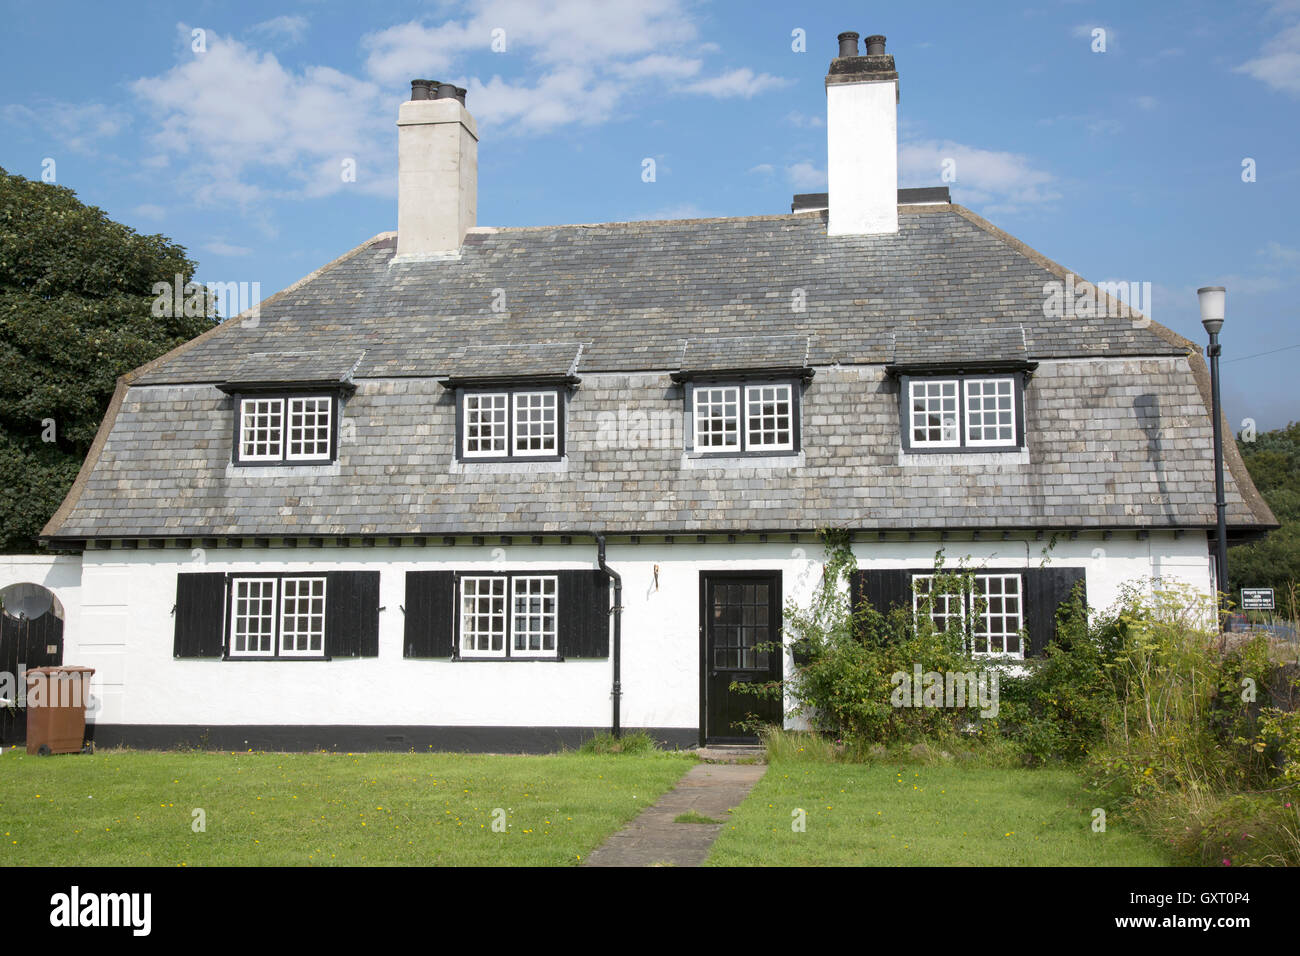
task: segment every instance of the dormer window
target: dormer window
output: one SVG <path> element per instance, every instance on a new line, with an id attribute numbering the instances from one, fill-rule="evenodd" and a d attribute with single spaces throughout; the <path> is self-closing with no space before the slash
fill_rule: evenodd
<path id="1" fill-rule="evenodd" d="M 234 462 L 241 465 L 318 464 L 332 462 L 336 456 L 337 433 L 336 395 L 252 394 L 236 396 L 236 412 Z"/>
<path id="2" fill-rule="evenodd" d="M 696 454 L 725 456 L 791 454 L 799 450 L 798 386 L 793 382 L 764 381 L 760 382 L 694 382 L 687 385 L 691 448 Z"/>
<path id="3" fill-rule="evenodd" d="M 542 460 L 558 460 L 564 455 L 564 400 L 560 388 L 521 387 L 493 389 L 461 389 L 458 395 L 458 458 L 467 461 L 505 461 L 517 459 Z"/>
<path id="4" fill-rule="evenodd" d="M 1023 395 L 1023 374 L 973 374 L 900 375 L 900 427 L 903 449 L 908 452 L 979 451 L 1015 450 L 1024 446 Z"/>

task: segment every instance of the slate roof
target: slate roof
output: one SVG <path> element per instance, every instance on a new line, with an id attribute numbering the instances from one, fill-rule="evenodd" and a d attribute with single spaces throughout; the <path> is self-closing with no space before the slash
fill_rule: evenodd
<path id="1" fill-rule="evenodd" d="M 1130 317 L 1050 318 L 1043 315 L 1044 283 L 1064 278 L 1065 270 L 958 206 L 901 207 L 897 236 L 827 237 L 824 214 L 481 230 L 470 233 L 458 261 L 392 263 L 395 237 L 382 234 L 262 304 L 258 321 L 226 323 L 125 378 L 73 490 L 44 533 L 64 540 L 91 537 L 564 533 L 599 528 L 611 533 L 810 530 L 828 526 L 883 529 L 965 528 L 1212 527 L 1213 521 L 1208 378 L 1195 346 L 1157 325 Z M 1001 354 L 1040 363 L 1027 392 L 1028 460 L 902 461 L 898 450 L 898 386 L 884 368 L 900 358 L 952 353 L 980 358 Z M 764 469 L 683 462 L 680 433 L 647 445 L 607 431 L 634 411 L 680 428 L 684 395 L 669 373 L 740 364 L 817 369 L 802 399 L 803 464 Z M 332 373 L 344 368 L 356 390 L 340 411 L 353 434 L 341 441 L 338 465 L 285 474 L 230 468 L 232 403 L 215 385 L 265 367 L 266 356 L 309 351 L 333 357 L 317 366 Z M 436 378 L 475 375 L 575 373 L 582 378 L 566 410 L 567 462 L 504 467 L 454 462 L 454 397 Z M 1274 525 L 1229 441 L 1229 522 L 1239 529 Z"/>
<path id="2" fill-rule="evenodd" d="M 258 323 L 219 333 L 154 366 L 134 381 L 141 384 L 211 381 L 231 374 L 245 352 L 314 349 L 352 355 L 367 350 L 354 378 L 449 375 L 466 344 L 497 347 L 560 342 L 586 343 L 577 372 L 677 369 L 683 340 L 732 336 L 810 335 L 809 365 L 889 363 L 893 358 L 893 333 L 902 325 L 924 325 L 940 331 L 1022 326 L 1030 357 L 1179 354 L 1187 350 L 1124 317 L 1066 320 L 1044 317 L 1042 285 L 1058 276 L 951 206 L 901 207 L 898 235 L 828 237 L 821 214 L 504 229 L 470 233 L 459 261 L 392 263 L 396 237 L 382 235 L 315 277 L 263 303 Z M 965 345 L 978 354 L 985 343 L 978 337 Z"/>

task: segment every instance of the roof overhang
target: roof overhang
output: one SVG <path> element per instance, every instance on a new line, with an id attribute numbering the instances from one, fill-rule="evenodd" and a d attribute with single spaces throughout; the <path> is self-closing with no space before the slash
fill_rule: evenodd
<path id="1" fill-rule="evenodd" d="M 679 383 L 691 381 L 737 381 L 783 379 L 797 378 L 806 384 L 814 377 L 815 370 L 808 366 L 768 366 L 762 367 L 681 369 L 670 373 L 671 380 Z"/>
<path id="2" fill-rule="evenodd" d="M 227 394 L 273 393 L 293 392 L 328 392 L 341 395 L 351 395 L 357 388 L 352 380 L 295 378 L 278 380 L 233 380 L 217 383 L 216 388 Z"/>
<path id="3" fill-rule="evenodd" d="M 462 388 L 519 387 L 535 386 L 542 387 L 566 387 L 572 389 L 581 384 L 581 378 L 577 375 L 564 373 L 520 374 L 503 373 L 490 375 L 447 376 L 437 379 L 439 385 L 450 390 Z"/>
<path id="4" fill-rule="evenodd" d="M 1038 366 L 1037 362 L 1025 360 L 988 360 L 937 362 L 895 363 L 884 366 L 887 374 L 893 377 L 908 375 L 963 374 L 978 373 L 1006 373 L 1023 372 L 1028 378 Z"/>

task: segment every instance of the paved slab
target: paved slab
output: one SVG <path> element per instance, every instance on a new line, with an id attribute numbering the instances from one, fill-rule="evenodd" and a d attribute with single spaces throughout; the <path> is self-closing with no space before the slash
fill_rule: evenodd
<path id="1" fill-rule="evenodd" d="M 709 849 L 730 816 L 729 811 L 741 802 L 767 770 L 764 764 L 701 763 L 695 766 L 657 802 L 612 836 L 583 862 L 583 866 L 698 866 L 704 861 Z M 675 823 L 677 816 L 690 811 L 721 822 L 715 824 Z"/>

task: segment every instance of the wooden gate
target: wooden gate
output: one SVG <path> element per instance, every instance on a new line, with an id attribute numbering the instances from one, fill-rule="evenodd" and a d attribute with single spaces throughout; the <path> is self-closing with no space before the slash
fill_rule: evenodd
<path id="1" fill-rule="evenodd" d="M 52 608 L 36 618 L 14 617 L 0 610 L 0 676 L 0 697 L 9 697 L 15 702 L 8 706 L 0 706 L 0 746 L 11 746 L 24 742 L 26 735 L 26 711 L 20 704 L 25 700 L 25 679 L 23 671 L 30 668 L 63 664 L 63 621 Z"/>

